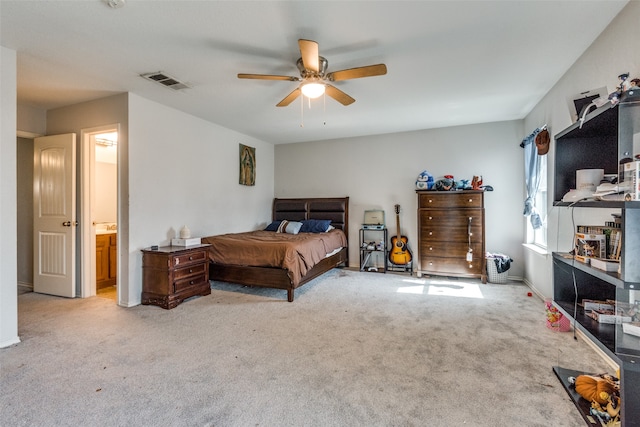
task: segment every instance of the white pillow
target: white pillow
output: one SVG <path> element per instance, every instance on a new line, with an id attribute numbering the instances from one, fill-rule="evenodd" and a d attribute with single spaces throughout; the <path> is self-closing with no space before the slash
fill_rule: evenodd
<path id="1" fill-rule="evenodd" d="M 300 222 L 291 221 L 283 220 L 279 226 L 277 230 L 278 233 L 298 234 L 302 226 L 302 223 Z"/>

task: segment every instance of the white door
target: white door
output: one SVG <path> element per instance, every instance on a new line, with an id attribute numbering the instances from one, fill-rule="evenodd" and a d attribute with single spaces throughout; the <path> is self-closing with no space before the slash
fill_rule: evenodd
<path id="1" fill-rule="evenodd" d="M 76 219 L 76 134 L 67 134 L 42 137 L 34 139 L 34 292 L 67 297 L 75 297 L 75 257 Z"/>

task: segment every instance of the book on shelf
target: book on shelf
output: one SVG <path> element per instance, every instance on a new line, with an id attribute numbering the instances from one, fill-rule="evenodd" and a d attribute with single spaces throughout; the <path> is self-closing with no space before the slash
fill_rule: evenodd
<path id="1" fill-rule="evenodd" d="M 609 241 L 610 241 L 608 254 L 608 258 L 612 260 L 619 260 L 621 251 L 622 241 L 622 230 L 612 230 Z"/>

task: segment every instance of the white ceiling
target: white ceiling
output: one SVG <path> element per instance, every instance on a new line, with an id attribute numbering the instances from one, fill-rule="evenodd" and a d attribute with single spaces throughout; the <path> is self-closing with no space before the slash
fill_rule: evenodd
<path id="1" fill-rule="evenodd" d="M 276 144 L 378 134 L 523 118 L 615 17 L 628 1 L 603 0 L 535 1 L 205 1 L 159 1 L 127 0 L 124 8 L 110 8 L 104 0 L 64 1 L 0 1 L 2 46 L 18 51 L 18 104 L 49 109 L 128 91 L 239 132 Z M 357 101 L 346 107 L 329 98 L 312 101 L 311 110 L 306 103 L 302 120 L 300 99 L 285 107 L 274 106 L 298 85 L 287 81 L 239 80 L 236 73 L 279 74 L 299 76 L 295 63 L 299 56 L 297 41 L 300 37 L 317 41 L 331 71 L 385 62 L 388 75 L 333 83 Z M 177 92 L 139 77 L 142 73 L 162 71 L 192 86 Z"/>

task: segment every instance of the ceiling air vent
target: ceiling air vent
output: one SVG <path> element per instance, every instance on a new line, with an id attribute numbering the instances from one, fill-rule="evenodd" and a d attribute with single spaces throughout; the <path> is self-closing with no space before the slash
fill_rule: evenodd
<path id="1" fill-rule="evenodd" d="M 156 72 L 152 73 L 141 74 L 141 77 L 153 81 L 171 89 L 178 90 L 187 88 L 191 87 L 186 84 L 162 72 Z"/>

